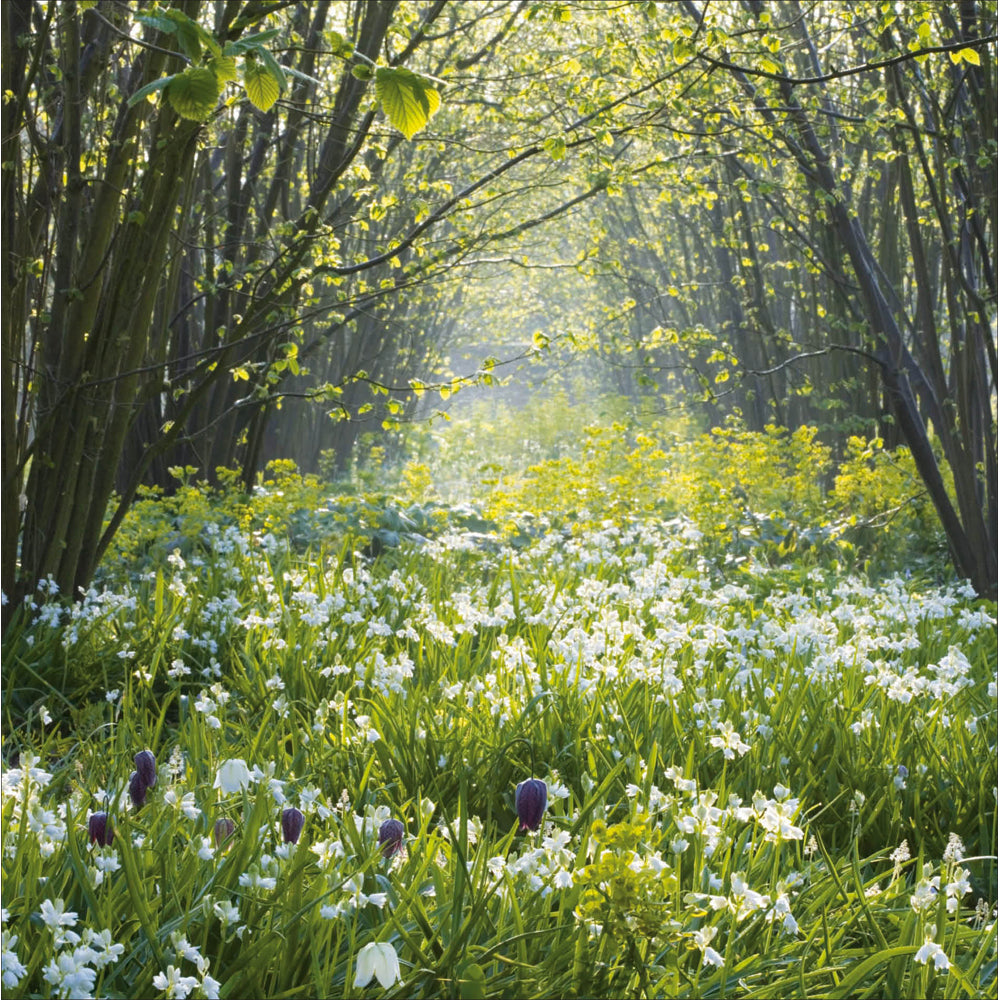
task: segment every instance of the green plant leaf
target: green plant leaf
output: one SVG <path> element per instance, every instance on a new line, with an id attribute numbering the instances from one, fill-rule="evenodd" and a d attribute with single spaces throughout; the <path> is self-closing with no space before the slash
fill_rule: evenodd
<path id="1" fill-rule="evenodd" d="M 150 14 L 137 13 L 135 16 L 139 22 L 168 34 L 175 34 L 177 30 L 177 24 L 169 18 L 163 16 Z"/>
<path id="2" fill-rule="evenodd" d="M 154 93 L 165 88 L 175 79 L 175 75 L 171 75 L 159 79 L 145 85 L 135 92 L 127 101 L 129 108 Z"/>
<path id="3" fill-rule="evenodd" d="M 280 92 L 283 92 L 287 88 L 287 83 L 284 70 L 269 51 L 265 49 L 261 49 L 259 55 L 265 65 L 278 84 Z"/>
<path id="4" fill-rule="evenodd" d="M 175 76 L 170 82 L 166 92 L 167 97 L 177 114 L 184 118 L 199 121 L 205 120 L 215 108 L 221 89 L 220 83 L 214 72 L 206 67 L 192 67 Z"/>
<path id="5" fill-rule="evenodd" d="M 215 74 L 220 83 L 225 83 L 231 81 L 236 80 L 238 76 L 236 62 L 232 56 L 219 56 L 210 60 L 209 66 Z"/>
<path id="6" fill-rule="evenodd" d="M 376 93 L 392 125 L 410 139 L 423 128 L 440 105 L 440 96 L 428 81 L 405 69 L 392 69 L 381 67 L 375 73 Z"/>
<path id="7" fill-rule="evenodd" d="M 280 85 L 267 66 L 253 59 L 249 59 L 244 62 L 243 73 L 243 79 L 248 97 L 255 107 L 263 111 L 268 111 L 276 101 L 280 93 Z"/>
<path id="8" fill-rule="evenodd" d="M 253 50 L 260 50 L 264 44 L 281 34 L 281 29 L 270 29 L 227 44 L 223 50 L 223 55 L 239 55 L 248 53 Z"/>
<path id="9" fill-rule="evenodd" d="M 554 136 L 546 139 L 542 145 L 551 158 L 556 161 L 562 160 L 565 156 L 566 150 L 566 143 L 564 137 L 560 136 Z"/>
<path id="10" fill-rule="evenodd" d="M 179 10 L 171 8 L 165 16 L 176 24 L 175 34 L 182 51 L 193 63 L 201 58 L 201 44 L 198 27 L 189 17 Z"/>

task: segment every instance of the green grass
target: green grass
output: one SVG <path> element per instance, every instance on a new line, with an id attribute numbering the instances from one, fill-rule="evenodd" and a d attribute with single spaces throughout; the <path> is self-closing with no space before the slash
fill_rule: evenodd
<path id="1" fill-rule="evenodd" d="M 387 508 L 400 532 L 374 557 L 361 554 L 379 522 L 374 500 L 349 509 L 368 526 L 361 539 L 342 530 L 351 499 L 324 502 L 316 483 L 295 490 L 290 479 L 236 510 L 193 488 L 168 513 L 153 501 L 132 520 L 127 551 L 105 565 L 100 587 L 71 609 L 47 600 L 20 612 L 4 639 L 4 979 L 16 995 L 349 997 L 363 995 L 469 997 L 984 997 L 996 995 L 996 609 L 952 582 L 845 574 L 831 558 L 726 560 L 715 539 L 650 516 L 530 532 L 509 548 L 474 511 L 440 509 L 406 539 L 418 511 Z M 387 942 L 399 958 L 401 983 L 354 986 L 360 949 Z M 548 782 L 548 806 L 539 831 L 518 830 L 514 786 L 532 775 Z M 126 792 L 136 752 L 153 751 L 160 779 L 137 810 Z M 221 764 L 243 759 L 254 779 L 237 793 L 214 787 Z M 377 829 L 390 816 L 405 824 L 404 852 L 383 858 Z M 110 848 L 88 843 L 88 816 L 106 810 L 116 835 Z M 307 815 L 299 843 L 283 844 L 280 811 L 294 805 Z M 236 832 L 220 846 L 213 830 L 228 817 Z M 60 900 L 77 918 L 53 929 Z M 175 551 L 159 543 L 168 521 Z"/>

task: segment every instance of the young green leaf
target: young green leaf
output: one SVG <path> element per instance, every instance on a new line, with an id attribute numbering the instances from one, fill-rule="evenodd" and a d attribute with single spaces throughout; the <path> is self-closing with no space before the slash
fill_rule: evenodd
<path id="1" fill-rule="evenodd" d="M 167 98 L 177 114 L 184 118 L 199 121 L 205 120 L 215 108 L 221 89 L 219 81 L 212 69 L 204 67 L 192 67 L 175 76 L 170 82 L 166 92 Z"/>
<path id="2" fill-rule="evenodd" d="M 182 52 L 193 62 L 201 58 L 201 44 L 198 27 L 189 17 L 179 10 L 171 8 L 165 16 L 176 24 L 175 33 Z"/>
<path id="3" fill-rule="evenodd" d="M 156 80 L 150 83 L 145 85 L 135 92 L 128 100 L 128 106 L 131 107 L 152 94 L 167 87 L 174 79 L 176 75 L 171 75 Z"/>
<path id="4" fill-rule="evenodd" d="M 392 125 L 410 139 L 425 126 L 440 104 L 440 96 L 430 83 L 408 70 L 381 67 L 375 72 L 376 93 Z"/>
<path id="5" fill-rule="evenodd" d="M 214 58 L 209 61 L 209 66 L 215 74 L 220 83 L 226 83 L 237 79 L 237 69 L 235 59 L 230 56 L 220 56 Z"/>
<path id="6" fill-rule="evenodd" d="M 253 59 L 249 59 L 244 62 L 243 73 L 243 79 L 248 98 L 254 106 L 263 111 L 268 111 L 276 101 L 280 93 L 279 84 L 267 66 Z"/>

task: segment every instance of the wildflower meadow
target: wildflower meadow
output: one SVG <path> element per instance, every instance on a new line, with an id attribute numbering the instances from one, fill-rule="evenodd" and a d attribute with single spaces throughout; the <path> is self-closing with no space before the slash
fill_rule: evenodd
<path id="1" fill-rule="evenodd" d="M 583 452 L 558 451 L 506 477 L 472 472 L 478 446 L 367 481 L 382 492 L 322 482 L 279 462 L 251 494 L 200 485 L 194 470 L 177 470 L 178 491 L 137 503 L 93 586 L 73 604 L 44 581 L 16 615 L 4 638 L 3 979 L 5 995 L 39 997 L 987 997 L 997 995 L 996 607 L 940 568 L 918 509 L 890 527 L 854 524 L 838 506 L 847 490 L 891 490 L 892 457 L 875 446 L 837 471 L 838 494 L 807 475 L 829 457 L 807 435 L 715 436 L 694 447 L 595 427 Z M 464 499 L 445 494 L 461 467 L 468 473 Z"/>

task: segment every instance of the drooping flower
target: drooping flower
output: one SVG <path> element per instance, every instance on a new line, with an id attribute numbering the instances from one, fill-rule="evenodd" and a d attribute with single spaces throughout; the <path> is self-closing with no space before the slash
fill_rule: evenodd
<path id="1" fill-rule="evenodd" d="M 235 824 L 233 820 L 227 817 L 220 817 L 214 825 L 213 833 L 216 847 L 220 847 L 235 833 Z"/>
<path id="2" fill-rule="evenodd" d="M 539 779 L 530 778 L 518 784 L 515 791 L 515 807 L 520 823 L 520 830 L 538 830 L 546 808 L 548 791 L 546 783 Z"/>
<path id="3" fill-rule="evenodd" d="M 249 787 L 251 780 L 250 772 L 245 761 L 241 758 L 224 760 L 218 768 L 213 788 L 219 788 L 225 794 L 233 794 L 238 793 Z"/>
<path id="4" fill-rule="evenodd" d="M 364 988 L 376 976 L 383 989 L 387 989 L 402 980 L 398 957 L 392 945 L 386 942 L 373 942 L 364 946 L 357 955 L 354 988 Z"/>
<path id="5" fill-rule="evenodd" d="M 155 787 L 157 779 L 155 756 L 147 749 L 141 751 L 135 755 L 134 761 L 137 773 L 147 788 Z"/>
<path id="6" fill-rule="evenodd" d="M 138 810 L 144 805 L 148 788 L 138 771 L 133 771 L 129 777 L 128 792 L 135 809 Z"/>
<path id="7" fill-rule="evenodd" d="M 405 829 L 403 823 L 396 819 L 388 819 L 383 822 L 379 828 L 378 841 L 384 857 L 391 858 L 402 850 Z"/>
<path id="8" fill-rule="evenodd" d="M 107 812 L 101 811 L 92 814 L 88 821 L 88 832 L 90 841 L 101 846 L 110 846 L 114 838 L 114 831 L 108 820 Z"/>
<path id="9" fill-rule="evenodd" d="M 304 822 L 304 815 L 300 810 L 294 807 L 290 807 L 283 810 L 281 817 L 281 824 L 284 842 L 287 843 L 297 843 L 301 834 Z"/>

